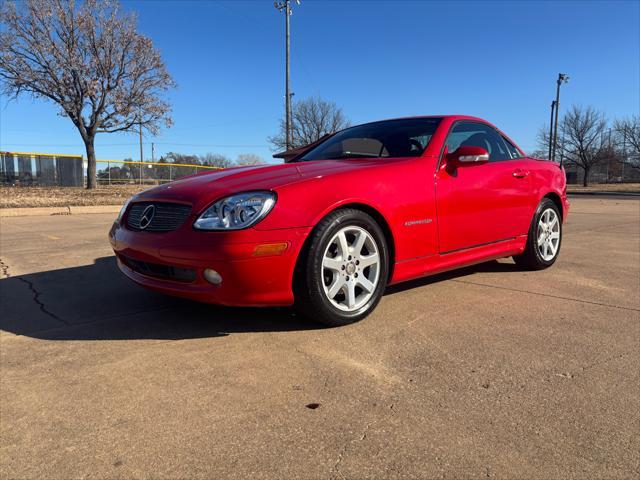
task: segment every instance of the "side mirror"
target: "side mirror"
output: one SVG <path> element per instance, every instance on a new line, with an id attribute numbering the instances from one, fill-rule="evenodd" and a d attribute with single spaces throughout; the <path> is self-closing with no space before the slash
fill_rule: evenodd
<path id="1" fill-rule="evenodd" d="M 489 154 L 487 150 L 481 147 L 473 146 L 461 146 L 453 152 L 447 155 L 447 160 L 454 165 L 477 164 L 485 163 L 489 161 Z"/>

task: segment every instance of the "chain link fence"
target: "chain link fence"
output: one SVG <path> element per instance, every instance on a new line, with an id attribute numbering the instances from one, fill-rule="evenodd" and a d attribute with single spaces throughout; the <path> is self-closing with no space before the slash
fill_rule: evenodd
<path id="1" fill-rule="evenodd" d="M 99 185 L 151 184 L 152 185 L 165 183 L 190 175 L 196 174 L 201 172 L 222 169 L 220 167 L 206 165 L 184 164 L 178 164 L 166 162 L 141 162 L 110 160 L 97 160 L 98 165 L 97 180 Z"/>
<path id="2" fill-rule="evenodd" d="M 602 184 L 640 183 L 640 169 L 631 162 L 625 163 L 614 161 L 609 162 L 604 162 L 597 164 L 591 168 L 588 177 L 588 183 Z M 584 171 L 575 165 L 568 163 L 564 163 L 567 179 L 567 184 L 582 184 L 584 179 Z"/>
<path id="3" fill-rule="evenodd" d="M 36 153 L 24 152 L 0 152 L 0 185 L 6 186 L 25 187 L 82 187 L 86 185 L 86 165 L 82 155 Z M 209 165 L 179 164 L 164 162 L 140 162 L 113 160 L 97 160 L 97 180 L 99 185 L 155 185 L 169 182 L 186 176 L 195 174 L 205 171 L 218 170 L 222 168 Z"/>
<path id="4" fill-rule="evenodd" d="M 82 187 L 86 185 L 86 166 L 82 155 L 17 152 L 0 152 L 0 185 L 9 186 L 25 186 Z M 222 168 L 210 165 L 168 163 L 164 161 L 156 162 L 141 162 L 114 160 L 97 160 L 97 181 L 99 185 L 155 185 L 169 182 L 190 175 L 212 170 L 219 170 Z M 589 183 L 640 183 L 640 170 L 631 164 L 614 161 L 598 163 L 589 173 Z M 568 184 L 582 184 L 584 173 L 574 165 L 564 163 Z"/>
<path id="5" fill-rule="evenodd" d="M 31 153 L 27 152 L 0 152 L 0 184 L 7 186 L 51 186 L 80 187 L 84 186 L 84 178 L 83 157 L 79 155 Z"/>

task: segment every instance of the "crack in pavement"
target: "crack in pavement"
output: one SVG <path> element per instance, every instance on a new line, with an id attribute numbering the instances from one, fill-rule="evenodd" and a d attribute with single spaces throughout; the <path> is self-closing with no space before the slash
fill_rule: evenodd
<path id="1" fill-rule="evenodd" d="M 332 469 L 332 474 L 331 472 L 330 479 L 332 480 L 336 478 L 338 474 L 341 478 L 345 478 L 341 471 L 340 473 L 339 467 L 347 451 L 349 446 L 356 442 L 361 442 L 366 438 L 368 430 L 375 421 L 371 421 L 366 425 L 360 438 L 352 440 L 344 444 Z"/>
<path id="2" fill-rule="evenodd" d="M 352 445 L 357 442 L 361 442 L 365 440 L 370 429 L 373 425 L 380 420 L 377 418 L 367 423 L 359 437 L 351 440 L 345 443 L 339 453 L 336 461 L 333 466 L 329 476 L 330 480 L 334 479 L 339 475 L 342 479 L 346 478 L 339 468 L 341 463 L 346 453 L 347 453 L 348 447 Z M 390 411 L 390 415 L 394 414 L 394 409 L 395 403 L 391 403 L 388 407 Z"/>
<path id="3" fill-rule="evenodd" d="M 593 368 L 603 366 L 612 361 L 618 360 L 627 357 L 632 354 L 629 352 L 624 352 L 619 354 L 611 356 L 605 358 L 589 364 L 581 366 L 578 371 L 573 371 L 576 373 L 568 372 L 563 372 L 555 373 L 555 376 L 567 379 L 574 379 L 584 374 Z"/>
<path id="4" fill-rule="evenodd" d="M 339 471 L 339 464 L 340 464 L 345 453 L 348 445 L 348 443 L 345 443 L 342 448 L 338 455 L 337 461 L 335 463 L 333 467 L 329 478 L 332 480 L 336 478 L 336 475 L 338 475 L 342 478 L 345 478 L 343 474 Z"/>
<path id="5" fill-rule="evenodd" d="M 603 359 L 584 366 L 581 369 L 583 373 L 595 367 L 602 366 L 612 361 L 627 357 L 631 354 L 628 351 L 623 353 L 608 357 Z"/>
<path id="6" fill-rule="evenodd" d="M 636 308 L 609 304 L 579 299 L 575 298 L 530 291 L 526 290 L 507 287 L 462 280 L 452 279 L 449 281 L 460 283 L 491 288 L 535 295 L 552 298 L 600 306 L 638 312 L 640 309 Z"/>
<path id="7" fill-rule="evenodd" d="M 69 322 L 68 322 L 52 312 L 47 309 L 45 305 L 40 299 L 41 292 L 37 290 L 32 282 L 23 278 L 15 277 L 15 279 L 27 285 L 33 295 L 33 300 L 38 306 L 41 312 L 58 321 L 62 323 L 67 326 L 70 326 Z"/>
<path id="8" fill-rule="evenodd" d="M 62 323 L 67 326 L 70 324 L 68 322 L 52 312 L 48 310 L 44 304 L 40 299 L 41 292 L 37 290 L 32 282 L 21 277 L 11 277 L 9 270 L 9 265 L 0 258 L 0 270 L 4 278 L 13 278 L 27 285 L 29 289 L 33 295 L 33 300 L 38 306 L 41 312 L 54 319 Z"/>

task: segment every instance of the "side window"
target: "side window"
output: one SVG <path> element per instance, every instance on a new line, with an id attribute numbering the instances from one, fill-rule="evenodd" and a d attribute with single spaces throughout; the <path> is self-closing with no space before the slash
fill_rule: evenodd
<path id="1" fill-rule="evenodd" d="M 491 127 L 485 124 L 473 122 L 458 122 L 449 133 L 445 144 L 447 147 L 448 152 L 452 152 L 461 146 L 474 146 L 481 147 L 487 150 L 490 156 L 488 161 L 495 162 L 509 160 L 512 158 L 501 135 Z"/>
<path id="2" fill-rule="evenodd" d="M 432 137 L 432 134 L 422 134 L 424 135 L 415 136 L 410 138 L 410 140 L 414 148 L 418 145 L 420 145 L 422 151 L 426 148 L 428 144 Z"/>
<path id="3" fill-rule="evenodd" d="M 518 149 L 508 140 L 506 138 L 502 137 L 505 144 L 510 154 L 512 159 L 517 159 L 522 157 L 522 155 Z"/>

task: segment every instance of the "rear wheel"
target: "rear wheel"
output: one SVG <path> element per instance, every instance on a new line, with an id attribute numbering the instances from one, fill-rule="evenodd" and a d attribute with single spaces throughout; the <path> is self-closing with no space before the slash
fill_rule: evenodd
<path id="1" fill-rule="evenodd" d="M 560 213 L 555 203 L 548 198 L 544 198 L 539 205 L 530 227 L 525 251 L 521 255 L 513 257 L 516 263 L 520 266 L 530 269 L 537 270 L 546 268 L 554 264 L 560 251 L 562 236 L 562 222 Z"/>
<path id="2" fill-rule="evenodd" d="M 379 301 L 386 285 L 388 273 L 388 252 L 384 235 L 380 227 L 371 216 L 359 210 L 351 209 L 343 209 L 332 213 L 323 219 L 312 233 L 309 245 L 300 261 L 300 269 L 294 289 L 296 293 L 296 306 L 305 316 L 325 324 L 335 326 L 344 325 L 358 321 L 367 316 L 375 307 Z"/>

